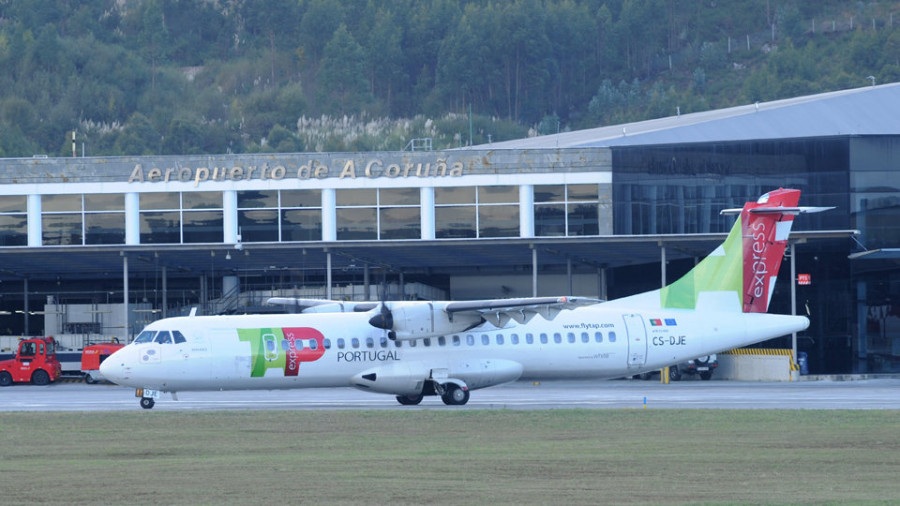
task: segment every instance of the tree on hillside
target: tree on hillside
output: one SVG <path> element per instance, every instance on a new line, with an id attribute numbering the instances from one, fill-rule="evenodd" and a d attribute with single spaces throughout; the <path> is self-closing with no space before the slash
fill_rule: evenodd
<path id="1" fill-rule="evenodd" d="M 370 95 L 368 89 L 368 84 L 365 78 L 365 54 L 361 46 L 347 29 L 346 25 L 341 24 L 325 46 L 323 59 L 318 75 L 318 96 L 320 101 L 325 104 L 327 111 L 340 116 L 357 114 L 362 112 L 364 104 L 370 102 Z"/>

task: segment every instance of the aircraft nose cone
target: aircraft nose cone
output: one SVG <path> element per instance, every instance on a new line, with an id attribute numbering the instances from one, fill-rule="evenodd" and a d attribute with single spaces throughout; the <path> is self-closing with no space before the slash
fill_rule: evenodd
<path id="1" fill-rule="evenodd" d="M 127 354 L 125 348 L 118 350 L 101 363 L 99 367 L 99 371 L 103 378 L 117 384 L 121 384 L 127 377 L 126 373 L 129 368 L 126 360 Z"/>

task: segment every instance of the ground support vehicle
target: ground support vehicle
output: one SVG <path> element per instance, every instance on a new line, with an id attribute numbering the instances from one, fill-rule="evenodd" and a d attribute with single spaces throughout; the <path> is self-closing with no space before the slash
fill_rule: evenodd
<path id="1" fill-rule="evenodd" d="M 92 384 L 105 379 L 100 372 L 100 364 L 117 350 L 121 349 L 125 345 L 117 343 L 102 343 L 85 347 L 82 354 L 81 361 L 81 371 L 84 377 L 85 383 Z"/>
<path id="2" fill-rule="evenodd" d="M 14 383 L 30 382 L 36 385 L 45 385 L 58 380 L 61 374 L 61 367 L 56 355 L 56 343 L 52 337 L 42 337 L 25 339 L 19 342 L 18 349 L 14 358 L 10 360 L 0 361 L 0 386 L 8 386 Z"/>

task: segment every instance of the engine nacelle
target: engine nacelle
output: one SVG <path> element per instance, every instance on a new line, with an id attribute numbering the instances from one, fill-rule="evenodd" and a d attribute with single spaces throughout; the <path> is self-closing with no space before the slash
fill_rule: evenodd
<path id="1" fill-rule="evenodd" d="M 392 314 L 393 322 L 391 339 L 400 340 L 413 340 L 422 338 L 433 337 L 466 331 L 481 323 L 483 319 L 477 314 L 458 314 L 451 315 L 443 310 L 447 302 L 421 302 L 391 302 L 387 304 Z"/>
<path id="2" fill-rule="evenodd" d="M 430 378 L 430 368 L 420 362 L 395 362 L 389 365 L 369 369 L 354 376 L 351 380 L 351 385 L 362 390 L 373 392 L 397 395 L 416 395 L 422 393 L 425 383 Z"/>

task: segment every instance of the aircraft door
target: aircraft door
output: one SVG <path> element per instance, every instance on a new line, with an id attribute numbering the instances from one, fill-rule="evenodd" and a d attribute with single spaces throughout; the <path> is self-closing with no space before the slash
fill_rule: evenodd
<path id="1" fill-rule="evenodd" d="M 638 314 L 625 314 L 623 316 L 628 336 L 628 367 L 640 367 L 644 365 L 646 361 L 648 342 L 645 325 L 642 317 Z"/>

